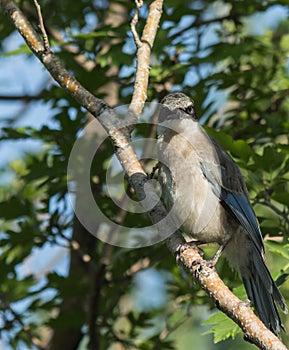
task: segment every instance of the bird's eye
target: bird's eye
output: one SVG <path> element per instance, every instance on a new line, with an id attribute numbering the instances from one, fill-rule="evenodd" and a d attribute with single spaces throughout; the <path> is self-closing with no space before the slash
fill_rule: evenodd
<path id="1" fill-rule="evenodd" d="M 189 105 L 185 110 L 186 113 L 190 115 L 194 115 L 194 109 L 193 105 Z"/>

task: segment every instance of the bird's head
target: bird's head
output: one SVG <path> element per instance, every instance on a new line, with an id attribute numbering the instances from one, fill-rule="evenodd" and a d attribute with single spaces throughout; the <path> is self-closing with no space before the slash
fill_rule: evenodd
<path id="1" fill-rule="evenodd" d="M 190 118 L 196 120 L 196 117 L 194 107 L 194 101 L 183 93 L 179 92 L 177 93 L 173 93 L 169 94 L 165 97 L 163 99 L 160 103 L 161 103 L 161 107 L 159 117 L 159 124 L 167 120 L 185 119 Z"/>

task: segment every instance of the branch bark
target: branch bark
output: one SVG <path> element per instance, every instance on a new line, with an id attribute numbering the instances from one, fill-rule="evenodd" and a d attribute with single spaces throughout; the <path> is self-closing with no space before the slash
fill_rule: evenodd
<path id="1" fill-rule="evenodd" d="M 146 200 L 146 193 L 155 196 L 153 188 L 147 181 L 148 179 L 130 143 L 130 133 L 128 128 L 124 128 L 110 107 L 101 100 L 91 94 L 64 68 L 56 56 L 45 48 L 39 37 L 18 7 L 10 0 L 1 0 L 2 9 L 11 20 L 16 28 L 23 37 L 31 50 L 45 66 L 55 80 L 62 87 L 81 105 L 97 118 L 106 130 L 116 148 L 116 154 L 136 191 L 139 200 Z M 242 302 L 226 287 L 214 269 L 210 268 L 195 249 L 189 248 L 180 253 L 180 261 L 184 267 L 188 269 L 192 276 L 198 280 L 202 287 L 213 299 L 219 308 L 238 324 L 244 332 L 246 338 L 261 349 L 272 350 L 284 350 L 288 348 L 272 333 L 268 330 L 252 311 L 247 302 Z M 135 90 L 132 101 L 132 109 L 135 115 L 139 115 L 145 102 L 149 71 L 148 61 L 150 52 L 159 23 L 162 1 L 156 0 L 151 4 L 147 22 L 143 32 L 141 40 L 142 44 L 137 48 L 138 66 L 136 76 Z M 180 232 L 178 230 L 165 241 L 172 254 L 176 254 L 180 247 L 186 242 Z M 149 213 L 152 222 L 157 223 L 168 215 L 162 203 L 158 203 Z M 159 225 L 161 230 L 167 229 Z M 145 59 L 141 57 L 143 53 Z M 147 184 L 145 193 L 144 188 Z"/>
<path id="2" fill-rule="evenodd" d="M 162 13 L 163 0 L 156 0 L 151 3 L 146 23 L 140 40 L 138 36 L 136 30 L 136 26 L 138 19 L 138 13 L 139 9 L 142 5 L 142 1 L 136 0 L 136 14 L 133 19 L 131 25 L 137 49 L 137 68 L 135 78 L 134 90 L 130 106 L 130 110 L 138 117 L 142 111 L 145 102 L 147 98 L 147 91 L 149 76 L 149 72 L 150 68 L 149 64 L 150 56 L 159 25 L 159 23 Z"/>
<path id="3" fill-rule="evenodd" d="M 201 257 L 197 250 L 189 248 L 184 251 L 180 256 L 180 260 L 182 264 L 199 283 L 202 287 L 210 296 L 214 301 L 217 307 L 235 322 L 244 331 L 244 339 L 254 344 L 262 350 L 286 350 L 287 348 L 272 332 L 268 330 L 262 322 L 254 313 L 250 306 L 249 301 L 242 301 L 235 296 L 222 281 L 214 268 L 209 267 L 207 263 Z M 185 243 L 183 238 L 178 235 L 173 235 L 167 240 L 167 244 L 171 252 L 174 253 L 178 247 Z"/>

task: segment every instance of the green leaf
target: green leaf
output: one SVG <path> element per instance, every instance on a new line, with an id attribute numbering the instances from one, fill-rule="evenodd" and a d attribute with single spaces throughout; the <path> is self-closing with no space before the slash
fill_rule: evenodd
<path id="1" fill-rule="evenodd" d="M 227 339 L 231 337 L 233 339 L 234 339 L 236 335 L 240 330 L 238 326 L 227 316 L 223 313 L 219 311 L 212 315 L 209 319 L 204 322 L 204 325 L 212 325 L 214 326 L 202 334 L 209 334 L 213 333 L 214 337 L 214 343 L 218 343 L 219 342 Z"/>
<path id="2" fill-rule="evenodd" d="M 5 218 L 5 220 L 10 220 L 21 217 L 25 216 L 29 216 L 31 212 L 30 207 L 31 203 L 30 203 L 23 199 L 15 196 L 12 196 L 10 199 L 4 202 L 0 202 L 0 217 Z"/>
<path id="3" fill-rule="evenodd" d="M 103 30 L 101 31 L 86 33 L 71 34 L 70 36 L 73 38 L 89 39 L 96 38 L 115 38 L 120 36 L 115 32 L 105 30 L 105 31 Z"/>
<path id="4" fill-rule="evenodd" d="M 267 240 L 265 243 L 266 246 L 268 250 L 275 254 L 287 259 L 288 261 L 289 259 L 289 244 L 285 245 L 275 242 L 271 240 Z"/>
<path id="5" fill-rule="evenodd" d="M 286 154 L 276 147 L 270 146 L 266 146 L 263 151 L 263 155 L 254 154 L 253 158 L 256 165 L 259 168 L 269 172 L 274 171 L 280 167 L 285 159 L 286 155 Z"/>
<path id="6" fill-rule="evenodd" d="M 278 214 L 269 207 L 265 205 L 261 204 L 257 204 L 254 206 L 254 210 L 257 216 L 260 217 L 267 219 L 278 221 L 280 220 L 280 218 Z"/>
<path id="7" fill-rule="evenodd" d="M 251 148 L 246 141 L 242 140 L 237 140 L 233 142 L 231 150 L 232 154 L 238 157 L 243 160 L 243 161 L 248 162 L 249 158 L 251 157 L 253 153 Z"/>
<path id="8" fill-rule="evenodd" d="M 25 44 L 22 45 L 17 49 L 3 53 L 2 55 L 5 57 L 15 56 L 18 55 L 23 54 L 30 55 L 32 54 L 30 48 Z"/>
<path id="9" fill-rule="evenodd" d="M 251 148 L 246 141 L 240 139 L 238 140 L 233 140 L 232 136 L 223 132 L 218 131 L 218 132 L 211 128 L 205 127 L 205 129 L 208 133 L 208 134 L 219 142 L 226 151 L 228 151 L 234 156 L 239 158 L 245 162 L 248 162 L 249 158 L 253 155 L 253 152 Z"/>

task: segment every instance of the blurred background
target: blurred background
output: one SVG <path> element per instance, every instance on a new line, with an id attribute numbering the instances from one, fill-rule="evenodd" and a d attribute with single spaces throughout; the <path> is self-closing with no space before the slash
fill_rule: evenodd
<path id="1" fill-rule="evenodd" d="M 183 269 L 178 267 L 163 243 L 136 249 L 116 247 L 95 238 L 101 228 L 100 221 L 93 236 L 84 228 L 74 214 L 67 187 L 67 166 L 71 150 L 78 137 L 87 137 L 87 142 L 94 141 L 81 133 L 92 118 L 55 83 L 41 64 L 33 55 L 7 18 L 0 12 L 0 114 L 1 132 L 0 155 L 0 313 L 1 349 L 102 349 L 106 350 L 139 349 L 238 349 L 243 350 L 256 348 L 245 342 L 237 326 L 218 311 L 210 299 Z M 169 91 L 183 91 L 194 99 L 198 117 L 210 135 L 216 138 L 232 156 L 242 170 L 265 239 L 267 264 L 288 303 L 289 295 L 288 275 L 289 267 L 288 237 L 289 229 L 289 39 L 288 1 L 275 1 L 172 1 L 164 2 L 164 9 L 155 44 L 152 51 L 148 102 L 158 103 Z M 129 24 L 136 8 L 133 1 L 80 0 L 76 2 L 47 0 L 40 3 L 45 24 L 52 48 L 68 70 L 90 91 L 113 107 L 128 104 L 132 97 L 136 62 L 136 50 Z M 127 228 L 142 228 L 151 224 L 147 215 L 131 212 L 124 202 L 126 193 L 131 199 L 137 199 L 118 165 L 114 165 L 114 177 L 120 176 L 122 183 L 114 188 L 113 196 L 125 206 L 118 207 L 110 196 L 106 178 L 113 151 L 110 141 L 106 138 L 96 153 L 90 169 L 92 191 L 98 205 L 109 219 Z M 247 299 L 240 280 L 222 256 L 216 268 L 224 282 L 242 299 Z M 38 20 L 33 1 L 16 1 L 37 31 Z M 148 123 L 137 125 L 132 138 L 155 137 L 155 125 Z M 147 18 L 149 2 L 145 1 L 140 11 L 137 29 L 140 34 Z M 144 114 L 146 121 L 154 121 L 157 113 L 153 108 L 146 107 Z M 147 158 L 143 163 L 149 174 L 156 162 Z M 206 256 L 212 256 L 215 246 L 205 247 Z M 81 188 L 72 183 L 75 189 L 74 203 Z M 289 330 L 289 318 L 282 314 L 284 324 Z M 289 336 L 283 333 L 283 341 L 289 346 Z M 137 151 L 145 158 L 147 149 Z M 115 231 L 107 234 L 117 235 Z"/>

